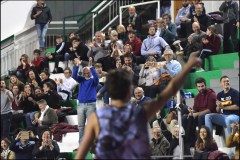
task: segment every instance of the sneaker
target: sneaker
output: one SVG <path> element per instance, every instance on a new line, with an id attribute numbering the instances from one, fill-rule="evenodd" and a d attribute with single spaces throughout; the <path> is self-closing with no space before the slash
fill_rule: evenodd
<path id="1" fill-rule="evenodd" d="M 200 68 L 200 69 L 195 72 L 202 72 L 206 71 L 202 68 Z"/>

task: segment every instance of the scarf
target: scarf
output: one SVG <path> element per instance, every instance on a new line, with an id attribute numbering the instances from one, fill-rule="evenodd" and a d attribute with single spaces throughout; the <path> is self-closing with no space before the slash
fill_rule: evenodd
<path id="1" fill-rule="evenodd" d="M 131 16 L 129 16 L 128 21 L 129 25 L 130 23 L 133 24 L 135 27 L 135 21 L 137 16 L 136 12 L 133 17 Z"/>
<path id="2" fill-rule="evenodd" d="M 8 147 L 7 149 L 2 151 L 2 152 L 4 159 L 8 159 L 8 156 L 11 151 L 11 149 L 10 151 Z"/>

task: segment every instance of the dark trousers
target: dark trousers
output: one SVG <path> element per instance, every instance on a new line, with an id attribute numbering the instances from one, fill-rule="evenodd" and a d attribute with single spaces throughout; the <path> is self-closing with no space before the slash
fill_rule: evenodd
<path id="1" fill-rule="evenodd" d="M 11 124 L 12 116 L 12 112 L 5 114 L 1 114 L 1 139 L 4 138 L 8 137 L 9 135 Z"/>
<path id="2" fill-rule="evenodd" d="M 213 55 L 213 52 L 209 49 L 202 49 L 202 50 L 199 57 L 200 58 L 202 59 L 202 68 L 204 68 L 205 62 L 204 64 L 204 59 L 210 56 L 211 55 Z"/>
<path id="3" fill-rule="evenodd" d="M 231 39 L 233 43 L 234 48 L 234 52 L 238 52 L 239 50 L 239 40 L 237 38 L 237 33 L 236 20 L 232 20 L 228 23 L 225 23 L 224 26 L 224 34 L 223 45 L 224 53 L 230 53 L 231 51 L 230 49 L 231 47 L 229 39 L 231 35 Z"/>

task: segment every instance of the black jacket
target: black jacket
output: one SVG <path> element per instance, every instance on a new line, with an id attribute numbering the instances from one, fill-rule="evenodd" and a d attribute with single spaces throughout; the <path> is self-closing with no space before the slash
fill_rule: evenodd
<path id="1" fill-rule="evenodd" d="M 35 24 L 46 24 L 52 20 L 52 16 L 51 13 L 50 8 L 47 7 L 45 3 L 43 6 L 36 5 L 32 10 L 31 15 L 31 19 L 36 19 L 35 20 Z M 38 11 L 42 11 L 42 13 L 35 18 L 34 17 L 34 16 L 37 12 Z"/>

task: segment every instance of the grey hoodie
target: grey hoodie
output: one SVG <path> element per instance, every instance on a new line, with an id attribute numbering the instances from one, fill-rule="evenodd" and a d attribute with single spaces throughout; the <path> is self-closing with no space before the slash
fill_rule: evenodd
<path id="1" fill-rule="evenodd" d="M 219 8 L 220 11 L 223 12 L 223 16 L 225 20 L 224 19 L 225 23 L 231 22 L 229 21 L 233 20 L 236 20 L 238 23 L 239 19 L 239 12 L 238 3 L 234 1 L 231 1 L 227 2 L 223 2 Z"/>

